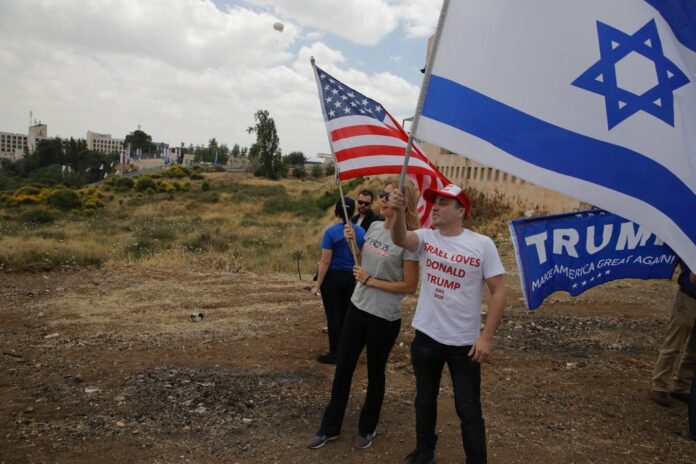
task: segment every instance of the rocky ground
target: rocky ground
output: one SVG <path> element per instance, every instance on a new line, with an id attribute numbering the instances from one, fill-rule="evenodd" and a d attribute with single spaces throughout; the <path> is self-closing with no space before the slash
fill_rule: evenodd
<path id="1" fill-rule="evenodd" d="M 317 451 L 306 450 L 303 444 L 316 429 L 329 392 L 332 369 L 313 360 L 327 347 L 321 301 L 301 289 L 307 284 L 290 275 L 261 276 L 248 273 L 212 272 L 201 268 L 172 269 L 127 267 L 0 275 L 0 463 L 13 462 L 192 462 L 261 463 L 300 462 L 337 463 L 398 463 L 414 446 L 414 382 L 408 354 L 415 298 L 406 298 L 402 329 L 388 365 L 387 392 L 377 439 L 369 450 L 353 450 L 351 445 L 366 384 L 364 358 L 358 365 L 342 438 Z M 533 314 L 524 310 L 515 273 L 510 276 L 509 309 L 497 334 L 496 351 L 483 373 L 483 397 L 491 463 L 648 463 L 695 463 L 696 445 L 686 439 L 686 406 L 681 403 L 664 409 L 646 399 L 652 365 L 660 345 L 675 288 L 674 281 L 618 281 L 590 291 L 575 300 L 558 294 Z M 438 463 L 464 462 L 450 384 L 445 373 L 440 400 Z M 203 320 L 191 321 L 190 314 L 201 312 Z"/>

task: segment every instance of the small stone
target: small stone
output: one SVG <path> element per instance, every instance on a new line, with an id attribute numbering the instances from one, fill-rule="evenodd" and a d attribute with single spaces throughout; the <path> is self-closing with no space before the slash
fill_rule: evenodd
<path id="1" fill-rule="evenodd" d="M 84 381 L 84 377 L 80 374 L 78 374 L 73 377 L 73 381 L 76 383 L 81 383 Z"/>
<path id="2" fill-rule="evenodd" d="M 206 408 L 203 406 L 199 406 L 193 411 L 196 412 L 198 414 L 203 414 L 207 412 L 207 408 Z"/>
<path id="3" fill-rule="evenodd" d="M 243 418 L 242 421 L 244 424 L 248 424 L 247 425 L 252 423 L 253 421 L 252 419 L 248 418 Z"/>
<path id="4" fill-rule="evenodd" d="M 60 335 L 57 331 L 56 333 L 52 333 L 44 336 L 44 339 L 50 339 L 59 337 Z"/>
<path id="5" fill-rule="evenodd" d="M 34 411 L 34 408 L 30 406 L 24 409 L 25 414 L 26 413 L 30 413 Z"/>
<path id="6" fill-rule="evenodd" d="M 122 428 L 126 426 L 125 422 L 120 420 L 116 422 L 116 426 L 120 428 Z"/>
<path id="7" fill-rule="evenodd" d="M 101 390 L 97 387 L 89 386 L 91 387 L 85 387 L 84 391 L 86 394 L 90 394 L 95 393 L 100 391 Z"/>

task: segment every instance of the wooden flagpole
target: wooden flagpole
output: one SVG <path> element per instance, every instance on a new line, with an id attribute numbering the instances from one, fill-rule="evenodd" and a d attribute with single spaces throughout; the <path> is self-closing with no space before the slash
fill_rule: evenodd
<path id="1" fill-rule="evenodd" d="M 345 199 L 340 181 L 340 172 L 333 147 L 329 136 L 329 143 L 332 156 L 334 161 L 336 180 L 338 187 L 343 211 L 345 224 L 352 224 L 351 219 L 348 215 L 345 203 Z M 348 242 L 355 265 L 358 265 L 357 254 L 356 249 L 358 244 L 353 240 L 348 241 Z M 314 73 L 317 84 L 319 87 L 321 84 L 318 76 L 314 57 L 312 56 L 310 60 Z M 324 112 L 323 102 L 322 105 L 321 103 L 322 112 Z"/>
<path id="2" fill-rule="evenodd" d="M 417 129 L 424 103 L 425 95 L 429 86 L 432 73 L 432 64 L 436 55 L 446 16 L 449 6 L 450 0 L 444 0 L 439 18 L 430 56 L 426 64 L 426 68 L 421 87 L 415 115 L 414 116 L 404 158 L 404 163 L 400 174 L 399 185 L 399 190 L 403 191 L 403 187 L 410 157 L 414 141 L 414 135 Z"/>

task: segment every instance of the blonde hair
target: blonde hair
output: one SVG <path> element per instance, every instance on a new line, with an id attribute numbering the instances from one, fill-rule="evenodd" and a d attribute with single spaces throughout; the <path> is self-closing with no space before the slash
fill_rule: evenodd
<path id="1" fill-rule="evenodd" d="M 415 230 L 420 228 L 420 221 L 417 209 L 418 202 L 420 195 L 418 190 L 410 181 L 406 180 L 403 187 L 403 192 L 405 204 L 405 219 L 407 230 Z M 385 186 L 391 184 L 394 188 L 398 188 L 399 180 L 397 177 L 390 177 L 385 181 Z"/>

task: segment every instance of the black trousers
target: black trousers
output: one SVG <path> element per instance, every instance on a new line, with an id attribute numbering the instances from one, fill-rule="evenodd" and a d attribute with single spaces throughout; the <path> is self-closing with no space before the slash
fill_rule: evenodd
<path id="1" fill-rule="evenodd" d="M 322 300 L 326 315 L 328 331 L 329 345 L 329 354 L 333 356 L 337 356 L 339 343 L 347 311 L 356 282 L 354 277 L 352 271 L 328 270 L 320 288 Z"/>
<path id="2" fill-rule="evenodd" d="M 417 445 L 419 449 L 435 449 L 436 442 L 437 400 L 444 363 L 447 363 L 451 375 L 454 392 L 455 409 L 460 420 L 462 441 L 466 456 L 466 464 L 487 463 L 485 429 L 480 400 L 480 364 L 471 360 L 468 354 L 472 346 L 450 346 L 439 343 L 420 331 L 416 331 L 416 335 L 411 346 L 411 357 L 415 375 L 417 391 L 415 404 Z"/>
<path id="3" fill-rule="evenodd" d="M 401 320 L 389 321 L 360 310 L 351 304 L 346 319 L 340 345 L 330 401 L 325 410 L 319 433 L 331 436 L 338 435 L 341 430 L 345 411 L 349 397 L 353 374 L 363 347 L 367 346 L 368 388 L 360 416 L 358 430 L 360 434 L 374 433 L 378 422 L 385 391 L 385 368 L 389 355 L 400 330 Z"/>

